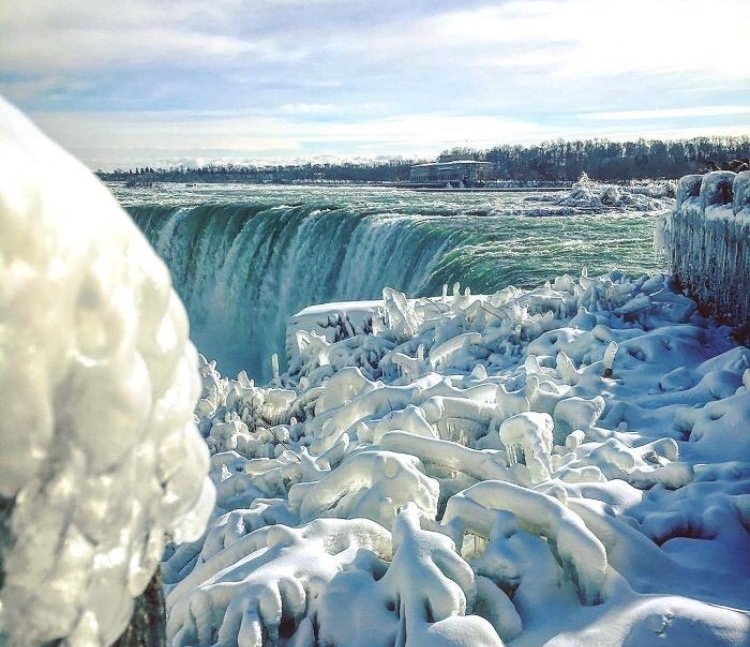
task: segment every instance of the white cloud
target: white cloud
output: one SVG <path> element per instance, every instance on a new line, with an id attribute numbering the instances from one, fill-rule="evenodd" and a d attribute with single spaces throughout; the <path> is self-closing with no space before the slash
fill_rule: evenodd
<path id="1" fill-rule="evenodd" d="M 740 106 L 724 105 L 722 106 L 703 106 L 642 110 L 631 110 L 591 112 L 578 115 L 582 119 L 591 120 L 614 121 L 650 120 L 678 119 L 704 117 L 738 116 L 743 115 L 750 116 L 750 105 Z"/>
<path id="2" fill-rule="evenodd" d="M 519 66 L 540 68 L 540 72 L 569 76 L 612 75 L 626 73 L 650 74 L 683 71 L 714 75 L 723 78 L 750 78 L 750 67 L 747 63 L 746 27 L 750 22 L 750 3 L 745 0 L 716 0 L 709 4 L 699 0 L 632 0 L 628 1 L 570 0 L 566 1 L 517 2 L 441 15 L 433 19 L 432 37 L 437 36 L 448 52 L 467 43 L 480 43 L 485 54 L 477 63 L 509 69 Z"/>
<path id="3" fill-rule="evenodd" d="M 291 103 L 282 105 L 280 109 L 282 113 L 300 115 L 327 115 L 340 114 L 344 111 L 344 107 L 340 105 L 334 104 L 306 103 L 300 102 L 298 103 Z"/>
<path id="4" fill-rule="evenodd" d="M 0 2 L 0 90 L 35 114 L 57 138 L 86 158 L 116 156 L 218 151 L 229 155 L 382 154 L 434 154 L 455 144 L 487 147 L 501 143 L 534 143 L 544 139 L 602 136 L 617 138 L 648 136 L 666 123 L 672 133 L 689 131 L 699 121 L 731 133 L 748 121 L 741 94 L 750 92 L 744 28 L 750 21 L 749 0 L 604 0 L 466 0 L 458 5 L 444 0 L 338 2 L 331 0 L 129 0 L 116 7 L 99 0 L 31 0 L 19 3 Z"/>
<path id="5" fill-rule="evenodd" d="M 158 64 L 201 65 L 244 56 L 275 58 L 286 56 L 272 41 L 263 38 L 247 39 L 236 35 L 228 18 L 232 15 L 221 11 L 238 3 L 228 2 L 205 3 L 192 0 L 152 2 L 132 0 L 114 5 L 96 0 L 67 0 L 63 3 L 52 0 L 32 0 L 22 3 L 4 3 L 0 22 L 0 67 L 16 72 L 43 73 L 54 70 L 97 69 L 108 67 L 133 67 Z"/>

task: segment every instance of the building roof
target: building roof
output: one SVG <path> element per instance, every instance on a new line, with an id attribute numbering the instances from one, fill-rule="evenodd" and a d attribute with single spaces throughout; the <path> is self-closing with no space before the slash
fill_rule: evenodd
<path id="1" fill-rule="evenodd" d="M 459 161 L 436 162 L 413 165 L 412 168 L 426 167 L 437 166 L 448 166 L 455 165 L 453 166 L 464 165 L 491 165 L 491 162 L 487 162 L 472 160 L 457 160 Z"/>

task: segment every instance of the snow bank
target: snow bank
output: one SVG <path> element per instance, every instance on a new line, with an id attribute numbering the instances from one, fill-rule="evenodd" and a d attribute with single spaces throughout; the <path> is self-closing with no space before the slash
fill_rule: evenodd
<path id="1" fill-rule="evenodd" d="M 696 300 L 705 312 L 730 325 L 746 327 L 750 318 L 750 300 L 747 288 L 747 278 L 750 274 L 750 247 L 747 242 L 750 231 L 750 172 L 717 171 L 703 175 L 684 176 L 679 183 L 675 207 L 672 213 L 663 217 L 658 227 L 656 244 L 670 260 L 674 277 Z"/>
<path id="2" fill-rule="evenodd" d="M 199 387 L 195 351 L 187 339 L 187 319 L 163 265 L 108 191 L 81 165 L 42 136 L 26 119 L 5 103 L 0 103 L 0 397 L 2 448 L 0 455 L 0 494 L 5 515 L 0 534 L 2 581 L 0 593 L 0 643 L 21 647 L 65 639 L 69 645 L 99 646 L 112 643 L 129 622 L 133 599 L 146 587 L 162 556 L 167 535 L 178 542 L 200 537 L 213 504 L 213 488 L 206 477 L 209 456 L 191 418 Z"/>
<path id="3" fill-rule="evenodd" d="M 695 303 L 671 289 L 669 277 L 658 275 L 631 280 L 619 273 L 593 278 L 584 271 L 579 277 L 563 276 L 535 290 L 505 289 L 492 295 L 459 294 L 415 301 L 387 289 L 381 302 L 344 304 L 304 311 L 293 319 L 288 332 L 289 370 L 265 386 L 257 386 L 242 372 L 235 380 L 218 375 L 213 364 L 201 359 L 203 388 L 198 425 L 212 451 L 212 475 L 218 494 L 213 526 L 203 540 L 176 548 L 165 561 L 171 646 L 230 644 L 314 646 L 469 645 L 488 644 L 613 646 L 643 644 L 682 645 L 691 626 L 707 645 L 747 644 L 750 639 L 750 560 L 748 556 L 750 465 L 745 429 L 750 383 L 750 356 L 695 314 Z"/>

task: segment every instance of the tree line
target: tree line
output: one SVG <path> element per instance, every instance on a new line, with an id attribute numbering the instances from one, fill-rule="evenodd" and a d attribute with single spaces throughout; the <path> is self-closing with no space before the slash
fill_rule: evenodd
<path id="1" fill-rule="evenodd" d="M 523 181 L 574 181 L 584 172 L 593 179 L 614 182 L 641 179 L 675 178 L 691 173 L 703 172 L 714 163 L 720 165 L 726 161 L 750 157 L 750 136 L 713 136 L 679 140 L 644 140 L 618 142 L 601 139 L 546 141 L 534 146 L 500 145 L 485 150 L 457 147 L 443 151 L 435 160 L 399 159 L 358 162 L 288 164 L 281 165 L 219 164 L 157 168 L 147 166 L 110 172 L 96 171 L 103 180 L 122 181 L 137 185 L 158 182 L 245 182 L 256 183 L 341 182 L 364 183 L 407 182 L 412 165 L 429 161 L 477 160 L 492 163 L 488 179 Z"/>
<path id="2" fill-rule="evenodd" d="M 544 142 L 536 146 L 527 147 L 503 145 L 485 151 L 457 148 L 442 152 L 438 160 L 473 159 L 491 162 L 498 178 L 516 180 L 575 180 L 584 172 L 591 178 L 604 181 L 625 181 L 639 179 L 677 178 L 683 175 L 705 171 L 713 163 L 720 166 L 728 161 L 750 157 L 750 136 L 726 137 L 715 136 L 669 141 L 640 139 L 636 141 L 618 142 L 602 139 Z"/>

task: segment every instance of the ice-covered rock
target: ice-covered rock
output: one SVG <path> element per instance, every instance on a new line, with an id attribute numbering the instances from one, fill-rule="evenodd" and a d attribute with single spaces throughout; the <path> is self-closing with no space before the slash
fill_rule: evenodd
<path id="1" fill-rule="evenodd" d="M 261 528 L 251 532 L 212 556 L 172 589 L 167 598 L 169 608 L 168 631 L 171 647 L 186 647 L 195 645 L 238 644 L 259 647 L 288 639 L 304 645 L 313 645 L 312 626 L 317 608 L 316 600 L 335 576 L 358 565 L 374 567 L 391 556 L 390 534 L 376 523 L 366 520 L 325 519 L 312 522 L 299 528 L 277 525 Z"/>
<path id="2" fill-rule="evenodd" d="M 742 171 L 735 177 L 733 185 L 733 213 L 737 216 L 743 216 L 750 215 L 750 171 Z"/>
<path id="3" fill-rule="evenodd" d="M 607 569 L 607 556 L 603 545 L 588 529 L 579 517 L 554 498 L 513 484 L 496 481 L 485 481 L 466 489 L 449 500 L 443 521 L 454 533 L 472 529 L 475 533 L 482 533 L 489 539 L 486 529 L 495 518 L 494 512 L 504 510 L 513 513 L 521 524 L 528 532 L 546 537 L 550 543 L 550 547 L 565 573 L 575 584 L 581 602 L 585 604 L 600 604 L 605 596 L 603 586 Z M 485 531 L 481 530 L 481 521 L 476 521 L 484 517 L 489 521 L 484 523 Z"/>
<path id="4" fill-rule="evenodd" d="M 319 481 L 296 484 L 289 492 L 290 507 L 305 521 L 321 517 L 354 518 L 358 517 L 371 519 L 386 527 L 391 527 L 399 509 L 411 502 L 421 513 L 429 518 L 435 518 L 439 485 L 420 471 L 418 459 L 413 456 L 385 451 L 368 450 L 353 455 Z"/>
<path id="5" fill-rule="evenodd" d="M 540 202 L 544 205 L 529 211 L 530 216 L 548 216 L 575 215 L 584 212 L 600 213 L 610 211 L 621 211 L 634 210 L 650 212 L 667 210 L 672 206 L 675 193 L 674 182 L 632 182 L 627 185 L 619 185 L 604 183 L 593 180 L 584 173 L 573 185 L 570 191 L 560 197 L 532 196 L 526 199 L 535 202 Z"/>
<path id="6" fill-rule="evenodd" d="M 476 645 L 502 647 L 503 643 L 492 624 L 480 616 L 471 614 L 476 604 L 479 592 L 475 576 L 468 564 L 457 555 L 450 539 L 441 534 L 421 529 L 418 511 L 409 505 L 399 516 L 393 529 L 392 544 L 393 557 L 384 575 L 376 581 L 359 573 L 346 572 L 322 599 L 319 612 L 320 634 L 325 644 L 340 646 L 401 645 L 411 647 L 446 646 L 467 647 Z M 484 587 L 482 600 L 492 600 L 491 593 Z"/>

